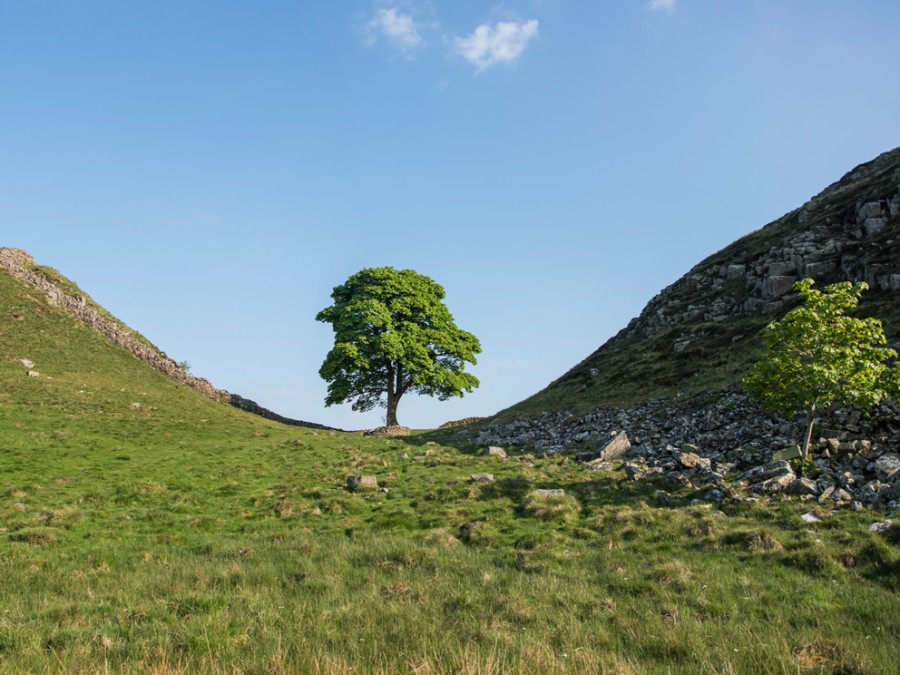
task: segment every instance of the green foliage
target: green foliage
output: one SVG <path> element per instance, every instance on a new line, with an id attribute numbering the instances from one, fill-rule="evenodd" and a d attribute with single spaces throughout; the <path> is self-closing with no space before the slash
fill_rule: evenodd
<path id="1" fill-rule="evenodd" d="M 829 285 L 821 292 L 813 290 L 813 279 L 802 279 L 794 285 L 804 303 L 788 312 L 780 321 L 772 322 L 763 329 L 762 336 L 765 347 L 760 359 L 744 376 L 744 384 L 750 394 L 768 410 L 778 410 L 789 416 L 808 410 L 811 428 L 816 412 L 837 404 L 869 407 L 900 390 L 900 375 L 897 368 L 885 363 L 896 356 L 896 351 L 883 346 L 886 341 L 880 321 L 874 318 L 858 318 L 846 316 L 845 311 L 856 306 L 860 295 L 868 287 L 865 282 L 841 282 Z M 803 451 L 803 456 L 808 455 L 809 433 Z"/>
<path id="2" fill-rule="evenodd" d="M 396 425 L 396 406 L 402 396 L 408 392 L 438 397 L 441 401 L 472 391 L 480 382 L 465 370 L 465 363 L 476 363 L 475 355 L 481 352 L 480 343 L 474 335 L 458 328 L 444 303 L 445 290 L 431 279 L 412 270 L 396 270 L 390 267 L 363 269 L 332 290 L 333 305 L 318 313 L 316 320 L 332 324 L 336 341 L 318 372 L 329 383 L 326 406 L 351 401 L 355 411 L 368 411 L 377 405 L 387 407 L 387 425 Z"/>

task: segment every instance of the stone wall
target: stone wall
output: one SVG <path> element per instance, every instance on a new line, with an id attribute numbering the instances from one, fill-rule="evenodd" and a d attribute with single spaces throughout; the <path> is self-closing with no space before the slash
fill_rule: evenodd
<path id="1" fill-rule="evenodd" d="M 23 250 L 11 248 L 0 248 L 0 269 L 17 279 L 43 292 L 49 303 L 62 308 L 71 316 L 153 368 L 205 395 L 251 413 L 285 424 L 322 429 L 331 429 L 326 426 L 287 418 L 264 408 L 253 401 L 214 387 L 208 380 L 190 375 L 165 354 L 148 343 L 136 337 L 134 333 L 114 320 L 103 315 L 88 304 L 86 298 L 67 294 L 43 274 L 33 258 Z"/>

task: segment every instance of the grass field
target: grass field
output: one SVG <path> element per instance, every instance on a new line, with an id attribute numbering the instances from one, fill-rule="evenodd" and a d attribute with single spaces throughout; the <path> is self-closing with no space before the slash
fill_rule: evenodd
<path id="1" fill-rule="evenodd" d="M 488 457 L 453 443 L 450 432 L 432 432 L 396 439 L 285 427 L 248 415 L 166 379 L 78 324 L 19 283 L 0 275 L 0 672 L 301 673 L 555 673 L 888 673 L 900 670 L 900 544 L 897 526 L 878 534 L 866 528 L 885 514 L 821 511 L 822 522 L 810 524 L 800 518 L 812 505 L 780 500 L 755 504 L 690 504 L 695 495 L 663 483 L 629 483 L 620 471 L 593 473 L 565 456 Z M 379 489 L 348 491 L 347 475 L 375 475 Z M 19 359 L 30 359 L 41 376 L 29 378 Z M 542 497 L 536 489 L 563 488 L 563 497 Z M 490 472 L 495 482 L 476 482 L 471 475 Z"/>

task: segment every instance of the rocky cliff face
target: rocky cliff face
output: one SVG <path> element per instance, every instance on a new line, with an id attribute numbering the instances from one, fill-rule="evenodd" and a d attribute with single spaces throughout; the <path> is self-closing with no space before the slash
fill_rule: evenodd
<path id="1" fill-rule="evenodd" d="M 0 248 L 0 270 L 42 292 L 51 304 L 62 308 L 71 316 L 153 368 L 186 385 L 206 395 L 251 413 L 285 424 L 323 429 L 330 429 L 322 425 L 286 418 L 262 407 L 253 401 L 214 387 L 209 381 L 188 374 L 163 352 L 104 312 L 83 296 L 68 293 L 24 250 L 9 248 Z"/>
<path id="2" fill-rule="evenodd" d="M 875 290 L 900 292 L 900 152 L 898 148 L 856 168 L 801 207 L 758 231 L 746 236 L 701 263 L 650 301 L 639 317 L 629 325 L 626 335 L 656 335 L 664 330 L 698 318 L 708 322 L 720 322 L 735 316 L 760 314 L 771 315 L 781 310 L 797 279 L 811 277 L 821 284 L 842 280 L 865 281 Z"/>

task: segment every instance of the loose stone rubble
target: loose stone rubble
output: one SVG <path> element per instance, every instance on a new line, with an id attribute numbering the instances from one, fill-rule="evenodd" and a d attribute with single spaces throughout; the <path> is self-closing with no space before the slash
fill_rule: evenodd
<path id="1" fill-rule="evenodd" d="M 628 480 L 638 481 L 654 477 L 694 490 L 700 498 L 712 501 L 752 499 L 777 493 L 831 507 L 900 509 L 900 405 L 891 400 L 866 411 L 842 407 L 821 419 L 821 436 L 799 476 L 800 460 L 791 462 L 773 457 L 802 439 L 806 422 L 804 415 L 792 420 L 764 413 L 736 386 L 690 398 L 686 396 L 653 399 L 628 408 L 602 408 L 581 416 L 565 411 L 548 412 L 541 415 L 461 429 L 457 435 L 458 441 L 482 447 L 494 446 L 550 454 L 562 453 L 574 456 L 588 470 L 623 469 Z"/>

